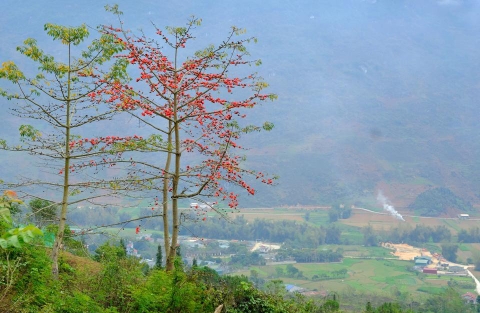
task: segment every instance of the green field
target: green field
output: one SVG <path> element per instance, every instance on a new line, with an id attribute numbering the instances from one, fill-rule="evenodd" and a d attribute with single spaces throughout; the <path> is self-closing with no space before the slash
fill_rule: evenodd
<path id="1" fill-rule="evenodd" d="M 461 230 L 461 228 L 459 224 L 458 225 L 458 220 L 446 220 L 446 219 L 442 221 L 446 224 L 447 227 L 452 228 L 457 232 Z"/>
<path id="2" fill-rule="evenodd" d="M 354 246 L 343 246 L 344 254 L 344 256 L 349 257 L 358 257 L 381 258 L 399 258 L 395 256 L 394 256 L 390 253 L 393 251 L 382 247 L 376 247 Z"/>
<path id="3" fill-rule="evenodd" d="M 311 290 L 318 291 L 334 291 L 340 294 L 355 292 L 355 293 L 374 294 L 392 299 L 407 295 L 413 299 L 420 300 L 429 295 L 441 293 L 449 284 L 455 284 L 455 288 L 461 293 L 474 290 L 465 286 L 474 288 L 473 280 L 467 277 L 460 277 L 429 275 L 410 270 L 414 264 L 410 261 L 391 260 L 359 259 L 346 258 L 340 263 L 297 263 L 292 265 L 302 272 L 303 277 L 289 277 L 285 275 L 277 276 L 277 268 L 282 268 L 285 274 L 287 270 L 287 265 L 278 265 L 256 266 L 247 271 L 241 271 L 234 274 L 250 276 L 250 270 L 254 270 L 258 273 L 259 277 L 265 279 L 280 279 L 286 284 L 291 284 Z M 332 273 L 342 269 L 348 270 L 346 276 L 337 278 L 327 277 Z M 324 279 L 312 279 L 315 275 Z M 378 250 L 372 253 L 377 254 Z"/>
<path id="4" fill-rule="evenodd" d="M 317 210 L 319 211 L 314 211 L 309 213 L 309 218 L 308 222 L 314 225 L 319 226 L 323 225 L 327 225 L 329 221 L 328 212 L 328 210 Z"/>

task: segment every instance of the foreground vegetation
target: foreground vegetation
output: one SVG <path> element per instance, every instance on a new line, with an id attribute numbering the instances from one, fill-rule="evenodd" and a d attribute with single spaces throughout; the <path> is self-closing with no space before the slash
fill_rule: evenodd
<path id="1" fill-rule="evenodd" d="M 319 298 L 307 298 L 301 295 L 286 293 L 282 280 L 297 283 L 301 280 L 281 277 L 257 287 L 244 276 L 220 276 L 214 271 L 206 267 L 185 267 L 178 257 L 174 271 L 168 272 L 160 267 L 150 269 L 135 258 L 126 256 L 124 248 L 118 244 L 107 243 L 98 248 L 94 258 L 76 256 L 66 252 L 61 253 L 59 268 L 59 281 L 53 279 L 48 249 L 41 247 L 39 241 L 19 248 L 10 248 L 1 250 L 0 295 L 0 312 L 60 312 L 65 313 L 90 312 L 213 312 L 220 306 L 219 312 L 475 312 L 475 306 L 469 306 L 464 304 L 457 291 L 451 288 L 441 289 L 438 295 L 426 298 L 421 302 L 411 301 L 407 298 L 394 304 L 381 302 L 389 301 L 387 297 L 380 295 L 374 298 L 367 298 L 352 289 L 349 297 L 346 292 L 323 295 Z M 374 273 L 378 283 L 391 285 L 396 278 L 380 273 Z M 303 271 L 303 275 L 310 275 L 315 271 L 311 265 L 294 265 Z M 356 271 L 358 265 L 363 263 L 351 260 L 349 268 Z M 272 271 L 260 266 L 257 271 L 261 276 Z M 399 270 L 398 275 L 404 277 L 402 281 L 409 279 L 404 271 Z M 323 281 L 324 286 L 334 287 L 335 283 Z M 382 271 L 386 274 L 386 267 L 380 267 Z M 336 267 L 344 267 L 349 264 L 340 264 Z M 405 295 L 403 288 L 398 293 Z M 357 283 L 362 283 L 357 276 Z M 352 279 L 345 284 L 353 283 Z M 285 275 L 290 272 L 286 268 Z"/>
<path id="2" fill-rule="evenodd" d="M 161 268 L 150 269 L 135 258 L 127 257 L 123 246 L 107 243 L 97 250 L 96 261 L 88 258 L 75 256 L 64 252 L 60 259 L 60 280 L 54 280 L 51 271 L 51 262 L 46 249 L 33 245 L 3 250 L 0 259 L 2 265 L 0 295 L 1 293 L 0 311 L 5 312 L 145 312 L 214 312 L 217 307 L 222 306 L 222 312 L 331 312 L 339 306 L 336 301 L 331 300 L 313 301 L 299 296 L 286 299 L 281 292 L 263 292 L 257 289 L 244 277 L 221 277 L 209 268 L 197 268 L 185 269 L 178 258 L 174 271 L 168 272 Z"/>

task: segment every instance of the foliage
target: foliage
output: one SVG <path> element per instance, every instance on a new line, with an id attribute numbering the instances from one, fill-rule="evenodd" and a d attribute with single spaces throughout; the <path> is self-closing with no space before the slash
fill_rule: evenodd
<path id="1" fill-rule="evenodd" d="M 0 248 L 6 249 L 12 246 L 20 249 L 21 243 L 28 243 L 36 236 L 41 236 L 43 233 L 36 226 L 30 225 L 14 228 L 13 223 L 11 217 L 10 210 L 17 204 L 22 202 L 16 198 L 16 193 L 12 191 L 5 191 L 3 195 L 0 199 Z"/>
<path id="2" fill-rule="evenodd" d="M 371 225 L 367 225 L 369 226 L 363 227 L 362 231 L 363 235 L 363 242 L 365 246 L 377 246 L 378 244 L 378 238 L 375 233 L 372 226 Z"/>
<path id="3" fill-rule="evenodd" d="M 476 290 L 476 285 L 474 281 L 468 280 L 470 281 L 462 281 L 458 280 L 450 279 L 447 283 L 448 286 L 454 288 L 459 289 L 457 288 L 466 289 Z"/>
<path id="4" fill-rule="evenodd" d="M 451 231 L 444 225 L 433 227 L 427 226 L 420 224 L 418 224 L 413 228 L 407 225 L 406 227 L 396 227 L 385 232 L 382 237 L 386 238 L 386 240 L 395 243 L 399 243 L 406 242 L 411 244 L 422 243 L 426 243 L 432 241 L 436 243 L 443 242 L 450 242 L 452 238 Z"/>
<path id="5" fill-rule="evenodd" d="M 110 241 L 107 241 L 95 250 L 94 260 L 98 261 L 99 262 L 114 262 L 112 261 L 123 259 L 127 257 L 126 252 L 122 244 L 120 243 L 115 244 Z"/>
<path id="6" fill-rule="evenodd" d="M 329 225 L 331 226 L 327 227 L 325 237 L 325 243 L 328 244 L 339 244 L 341 241 L 341 229 L 338 227 L 334 225 Z"/>
<path id="7" fill-rule="evenodd" d="M 332 223 L 337 221 L 338 219 L 338 213 L 336 211 L 330 210 L 328 214 L 329 217 L 329 221 L 332 222 Z"/>
<path id="8" fill-rule="evenodd" d="M 475 268 L 476 271 L 480 271 L 480 256 L 477 256 L 474 262 Z"/>
<path id="9" fill-rule="evenodd" d="M 269 242 L 287 243 L 289 245 L 301 248 L 314 248 L 326 242 L 326 235 L 327 229 L 324 227 L 316 227 L 309 224 L 290 220 L 278 221 L 274 221 L 263 219 L 255 219 L 253 222 L 249 221 L 242 216 L 237 216 L 234 220 L 222 219 L 216 219 L 212 218 L 200 223 L 186 222 L 185 227 L 180 234 L 187 235 L 194 234 L 199 237 L 223 239 L 252 240 L 260 239 Z M 331 240 L 336 241 L 340 240 L 339 236 L 341 233 L 339 227 L 334 227 L 330 235 Z"/>
<path id="10" fill-rule="evenodd" d="M 328 213 L 330 222 L 334 222 L 338 220 L 339 219 L 348 219 L 351 215 L 352 210 L 351 208 L 347 208 L 344 204 L 339 204 L 341 205 L 333 205 L 331 209 L 330 209 Z"/>
<path id="11" fill-rule="evenodd" d="M 17 215 L 22 212 L 21 205 L 24 203 L 16 202 L 12 202 L 9 209 L 11 215 L 13 216 Z"/>
<path id="12" fill-rule="evenodd" d="M 458 245 L 456 244 L 442 244 L 441 246 L 442 250 L 442 254 L 447 260 L 451 262 L 455 262 L 457 261 L 457 257 Z"/>
<path id="13" fill-rule="evenodd" d="M 163 263 L 163 259 L 162 248 L 160 244 L 159 244 L 157 248 L 157 251 L 155 261 L 155 268 L 158 269 L 162 269 Z"/>
<path id="14" fill-rule="evenodd" d="M 134 296 L 135 301 L 133 305 L 134 312 L 150 312 L 154 311 L 161 312 L 197 312 L 204 311 L 208 308 L 213 312 L 213 305 L 202 294 L 202 286 L 196 284 L 194 278 L 185 273 L 182 268 L 176 267 L 173 272 L 167 272 L 160 270 L 154 270 L 143 287 L 135 291 Z"/>
<path id="15" fill-rule="evenodd" d="M 14 228 L 9 230 L 1 236 L 0 241 L 0 247 L 5 249 L 11 246 L 15 247 L 20 248 L 22 243 L 28 243 L 36 236 L 41 236 L 42 232 L 37 227 L 32 225 L 27 225 L 29 226 Z"/>
<path id="16" fill-rule="evenodd" d="M 8 266 L 8 260 L 16 260 L 18 266 L 14 277 L 12 277 L 13 281 L 13 287 L 8 298 L 15 300 L 10 302 L 15 304 L 23 308 L 24 312 L 39 312 L 33 308 L 42 307 L 48 303 L 52 303 L 59 294 L 56 284 L 51 281 L 51 271 L 50 260 L 45 250 L 31 245 L 24 245 L 21 249 L 13 247 L 7 249 L 6 253 L 0 256 L 0 262 Z"/>
<path id="17" fill-rule="evenodd" d="M 465 312 L 469 312 L 468 304 L 467 306 L 463 300 L 458 293 L 452 288 L 448 288 L 439 295 L 428 298 L 422 308 L 422 312 L 430 313 L 443 312 L 448 313 Z"/>
<path id="18" fill-rule="evenodd" d="M 35 219 L 39 225 L 43 225 L 55 223 L 59 210 L 58 205 L 50 201 L 42 199 L 36 198 L 38 199 L 31 200 L 28 205 L 35 217 Z"/>
<path id="19" fill-rule="evenodd" d="M 142 270 L 143 266 L 136 257 L 127 257 L 124 248 L 118 243 L 114 243 L 107 241 L 96 250 L 95 259 L 102 264 L 102 269 L 92 280 L 92 287 L 89 295 L 104 307 L 115 308 L 121 312 L 128 307 L 132 300 L 131 290 L 134 285 L 140 283 L 143 275 Z"/>
<path id="20" fill-rule="evenodd" d="M 251 252 L 245 251 L 245 253 L 239 254 L 235 254 L 235 255 L 231 257 L 231 259 L 230 263 L 233 264 L 237 264 L 246 267 L 253 265 L 263 265 L 267 264 L 264 258 L 260 256 L 258 252 Z"/>
<path id="21" fill-rule="evenodd" d="M 400 304 L 396 303 L 385 303 L 381 305 L 376 308 L 373 308 L 370 303 L 369 301 L 366 306 L 365 313 L 413 313 L 413 311 L 407 309 L 403 309 Z"/>
<path id="22" fill-rule="evenodd" d="M 480 229 L 477 225 L 477 227 L 473 227 L 468 229 L 468 230 L 465 229 L 461 229 L 458 233 L 458 242 L 465 243 L 479 243 L 480 241 Z"/>
<path id="23" fill-rule="evenodd" d="M 340 262 L 343 256 L 339 248 L 337 251 L 328 250 L 310 249 L 290 249 L 286 250 L 282 250 L 278 252 L 280 259 L 293 258 L 296 262 L 303 263 L 313 263 L 336 262 Z"/>
<path id="24" fill-rule="evenodd" d="M 21 203 L 21 201 L 17 199 L 16 200 L 17 196 L 14 191 L 5 191 L 1 197 L 0 200 L 0 221 L 7 222 L 5 223 L 10 223 L 12 222 L 11 217 L 11 211 L 13 206 L 17 203 Z"/>

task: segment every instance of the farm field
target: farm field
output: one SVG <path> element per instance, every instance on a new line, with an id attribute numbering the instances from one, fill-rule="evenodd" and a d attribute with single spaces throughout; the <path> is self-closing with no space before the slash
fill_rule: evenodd
<path id="1" fill-rule="evenodd" d="M 361 245 L 325 245 L 318 248 L 323 249 L 335 251 L 338 249 L 343 249 L 343 255 L 347 258 L 381 258 L 398 259 L 398 257 L 392 254 L 393 250 L 388 249 L 381 247 L 368 247 Z"/>
<path id="2" fill-rule="evenodd" d="M 428 218 L 405 216 L 405 221 L 398 220 L 389 215 L 354 209 L 350 218 L 338 220 L 335 224 L 342 229 L 342 241 L 347 241 L 354 245 L 334 245 L 322 246 L 318 249 L 329 249 L 334 250 L 341 248 L 345 257 L 343 265 L 348 271 L 348 278 L 318 281 L 310 279 L 314 275 L 320 275 L 326 271 L 335 271 L 343 266 L 339 264 L 316 264 L 312 269 L 312 265 L 306 264 L 295 264 L 308 279 L 281 278 L 287 283 L 296 284 L 310 290 L 315 289 L 321 291 L 329 288 L 338 292 L 350 289 L 360 291 L 382 293 L 386 296 L 391 296 L 391 288 L 395 287 L 402 293 L 408 293 L 419 297 L 440 292 L 447 286 L 450 280 L 464 281 L 456 287 L 461 292 L 473 291 L 473 289 L 460 287 L 474 283 L 470 278 L 443 276 L 428 276 L 424 274 L 405 270 L 413 263 L 409 261 L 397 261 L 398 256 L 393 255 L 393 250 L 380 247 L 365 247 L 361 245 L 363 240 L 362 228 L 370 225 L 376 230 L 386 230 L 396 227 L 409 227 L 413 228 L 417 225 L 426 225 L 432 227 L 445 225 L 455 237 L 459 230 L 477 226 L 479 222 L 475 220 L 460 220 L 453 218 Z M 251 213 L 250 218 L 262 216 L 262 218 L 280 220 L 300 220 L 303 215 L 303 221 L 308 213 L 308 223 L 318 226 L 330 226 L 327 209 L 306 210 L 290 209 L 284 209 L 264 210 L 260 211 L 243 209 L 241 213 Z M 475 258 L 480 252 L 480 244 L 469 244 L 461 243 L 458 250 L 458 263 L 467 264 L 467 260 Z M 441 252 L 441 244 L 430 242 L 421 245 L 416 249 L 410 249 L 412 253 L 419 251 L 423 248 L 431 252 Z M 260 269 L 264 278 L 275 276 L 275 268 L 269 270 L 268 266 Z M 389 260 L 379 260 L 357 259 L 358 258 L 376 258 Z M 480 277 L 480 272 L 472 272 L 476 277 Z"/>
<path id="3" fill-rule="evenodd" d="M 449 284 L 455 286 L 459 293 L 474 292 L 474 284 L 472 279 L 468 277 L 460 277 L 429 275 L 410 270 L 414 263 L 410 261 L 392 260 L 358 259 L 346 258 L 340 263 L 297 263 L 292 265 L 302 273 L 303 277 L 297 278 L 277 275 L 280 267 L 286 274 L 288 265 L 270 265 L 253 267 L 249 270 L 235 273 L 235 275 L 242 275 L 250 276 L 252 270 L 256 271 L 259 277 L 265 279 L 280 279 L 286 284 L 291 284 L 314 291 L 333 291 L 342 296 L 350 293 L 359 294 L 373 294 L 388 298 L 411 297 L 411 300 L 420 301 L 427 296 L 442 292 Z M 343 277 L 339 277 L 327 279 L 326 277 L 343 269 L 347 270 L 347 274 Z"/>
<path id="4" fill-rule="evenodd" d="M 457 234 L 460 229 L 467 229 L 473 227 L 478 226 L 479 222 L 478 220 L 459 220 L 455 218 L 447 218 L 415 217 L 404 215 L 405 222 L 397 219 L 396 219 L 390 215 L 374 213 L 357 209 L 352 211 L 352 215 L 349 219 L 341 220 L 343 224 L 359 227 L 370 225 L 376 230 L 391 229 L 389 228 L 407 225 L 414 227 L 417 225 L 421 225 L 433 227 L 443 225 L 449 228 L 454 235 Z"/>
<path id="5" fill-rule="evenodd" d="M 400 212 L 404 217 L 405 221 L 399 220 L 379 209 L 370 211 L 359 209 L 352 209 L 351 217 L 347 219 L 339 219 L 341 224 L 357 227 L 362 227 L 370 225 L 377 230 L 387 229 L 404 225 L 409 225 L 413 227 L 416 225 L 422 225 L 434 227 L 443 225 L 447 227 L 455 234 L 461 229 L 466 229 L 477 226 L 480 221 L 475 219 L 465 220 L 459 220 L 455 217 L 445 218 L 410 216 L 411 212 Z M 237 212 L 231 213 L 232 218 L 238 215 L 242 215 L 249 220 L 259 219 L 280 220 L 288 220 L 305 221 L 314 225 L 325 225 L 329 223 L 328 211 L 328 207 L 310 209 L 294 208 L 289 209 L 285 208 L 270 208 L 248 209 L 241 209 Z"/>
<path id="6" fill-rule="evenodd" d="M 293 211 L 289 212 L 285 210 L 267 209 L 241 209 L 239 212 L 231 213 L 229 215 L 233 220 L 237 216 L 242 216 L 249 221 L 252 221 L 256 219 L 266 219 L 274 221 L 285 220 L 305 221 L 305 212 L 297 212 Z"/>

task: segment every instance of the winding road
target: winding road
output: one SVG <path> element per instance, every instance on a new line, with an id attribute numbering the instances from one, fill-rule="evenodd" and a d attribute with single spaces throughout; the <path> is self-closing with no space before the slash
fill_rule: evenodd
<path id="1" fill-rule="evenodd" d="M 411 217 L 427 219 L 431 219 L 450 220 L 456 220 L 459 218 L 455 217 L 434 217 L 420 216 L 404 214 L 400 214 L 404 217 Z M 355 210 L 360 210 L 365 211 L 371 213 L 382 215 L 393 215 L 387 212 L 380 212 L 367 209 L 363 208 L 352 208 Z M 480 218 L 470 218 L 467 220 L 480 221 Z"/>

